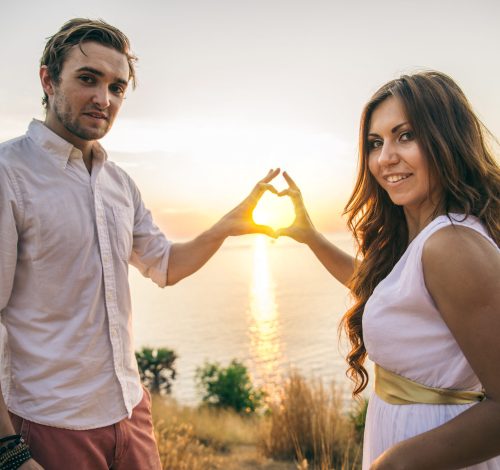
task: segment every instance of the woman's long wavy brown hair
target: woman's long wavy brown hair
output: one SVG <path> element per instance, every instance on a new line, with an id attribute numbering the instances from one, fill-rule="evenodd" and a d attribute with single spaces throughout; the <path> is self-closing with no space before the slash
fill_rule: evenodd
<path id="1" fill-rule="evenodd" d="M 402 207 L 393 204 L 387 194 L 377 183 L 368 168 L 368 135 L 373 112 L 384 100 L 391 96 L 400 100 L 406 112 L 406 116 L 421 150 L 428 159 L 430 171 L 435 175 L 442 190 L 442 198 L 435 214 L 455 212 L 478 216 L 498 246 L 500 242 L 500 169 L 486 138 L 495 139 L 476 116 L 463 92 L 449 76 L 435 71 L 427 71 L 403 76 L 384 85 L 375 93 L 362 112 L 359 137 L 359 171 L 353 192 L 344 210 L 348 217 L 348 225 L 357 243 L 359 263 L 350 282 L 350 287 L 355 303 L 343 316 L 339 329 L 346 332 L 351 344 L 351 349 L 347 356 L 348 368 L 347 374 L 355 383 L 353 396 L 357 396 L 368 384 L 368 374 L 363 365 L 367 354 L 363 340 L 362 319 L 365 305 L 378 283 L 386 277 L 403 254 L 408 244 L 408 230 Z"/>

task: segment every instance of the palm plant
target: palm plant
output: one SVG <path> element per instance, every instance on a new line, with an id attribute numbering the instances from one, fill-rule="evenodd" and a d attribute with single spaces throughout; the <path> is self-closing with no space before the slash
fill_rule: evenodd
<path id="1" fill-rule="evenodd" d="M 165 348 L 155 348 L 144 347 L 135 353 L 142 383 L 153 393 L 169 394 L 171 391 L 172 383 L 176 376 L 176 372 L 174 363 L 177 358 L 176 353 L 172 350 Z"/>

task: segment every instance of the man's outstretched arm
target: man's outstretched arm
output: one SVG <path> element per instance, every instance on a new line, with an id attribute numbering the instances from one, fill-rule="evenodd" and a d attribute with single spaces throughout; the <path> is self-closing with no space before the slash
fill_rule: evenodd
<path id="1" fill-rule="evenodd" d="M 258 182 L 250 194 L 236 207 L 228 213 L 209 229 L 190 241 L 183 243 L 174 243 L 171 248 L 169 258 L 167 276 L 167 285 L 172 285 L 200 269 L 217 251 L 227 237 L 255 233 L 262 233 L 275 238 L 275 232 L 269 227 L 255 224 L 252 219 L 252 213 L 262 195 L 267 191 L 277 193 L 276 189 L 269 182 L 279 174 L 280 170 L 276 169 L 269 171 L 265 177 Z"/>

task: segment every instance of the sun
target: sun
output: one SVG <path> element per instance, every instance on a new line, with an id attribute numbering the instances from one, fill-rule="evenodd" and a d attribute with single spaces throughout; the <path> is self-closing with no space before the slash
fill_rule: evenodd
<path id="1" fill-rule="evenodd" d="M 295 216 L 293 205 L 289 197 L 279 197 L 267 191 L 261 198 L 253 212 L 253 221 L 257 224 L 270 226 L 274 230 L 290 226 L 294 222 Z"/>

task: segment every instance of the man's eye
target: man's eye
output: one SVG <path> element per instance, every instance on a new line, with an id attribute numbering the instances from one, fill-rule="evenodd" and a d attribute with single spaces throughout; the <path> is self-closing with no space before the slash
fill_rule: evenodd
<path id="1" fill-rule="evenodd" d="M 123 96 L 125 92 L 125 88 L 121 86 L 117 85 L 110 87 L 111 92 L 119 96 Z"/>
<path id="2" fill-rule="evenodd" d="M 78 78 L 83 82 L 89 84 L 94 83 L 94 81 L 95 81 L 93 77 L 86 75 L 82 75 Z"/>

